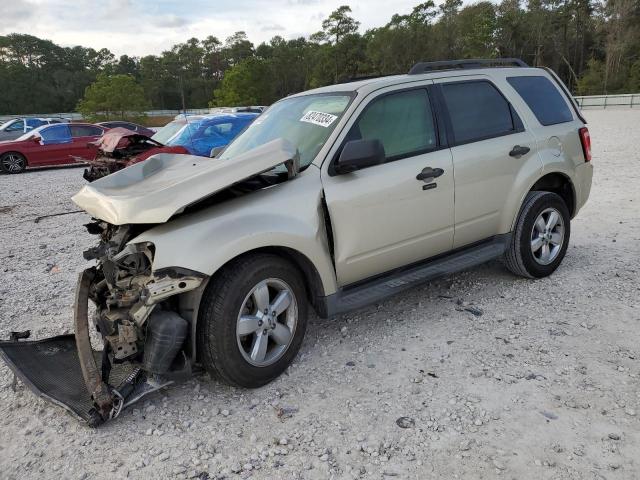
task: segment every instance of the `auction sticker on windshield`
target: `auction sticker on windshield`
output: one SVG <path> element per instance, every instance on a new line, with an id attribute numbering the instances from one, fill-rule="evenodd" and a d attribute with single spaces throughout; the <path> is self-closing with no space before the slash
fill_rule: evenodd
<path id="1" fill-rule="evenodd" d="M 334 115 L 327 113 L 316 111 L 308 111 L 299 121 L 310 123 L 324 127 L 329 127 L 338 117 Z"/>

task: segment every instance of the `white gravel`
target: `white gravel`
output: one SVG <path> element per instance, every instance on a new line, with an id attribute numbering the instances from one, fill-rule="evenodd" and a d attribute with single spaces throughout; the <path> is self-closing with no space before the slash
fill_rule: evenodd
<path id="1" fill-rule="evenodd" d="M 254 391 L 233 389 L 202 377 L 165 390 L 114 421 L 94 431 L 82 425 L 60 409 L 40 400 L 22 385 L 13 393 L 9 368 L 0 365 L 0 477 L 5 479 L 168 478 L 405 478 L 632 479 L 640 476 L 640 157 L 637 141 L 640 136 L 640 110 L 588 111 L 596 172 L 590 201 L 572 224 L 571 246 L 562 267 L 550 278 L 533 282 L 513 277 L 497 262 L 422 287 L 365 310 L 326 321 L 313 319 L 296 365 L 274 383 Z M 81 227 L 88 219 L 83 213 L 32 222 L 39 215 L 75 209 L 69 198 L 83 183 L 80 168 L 31 172 L 17 176 L 0 176 L 0 334 L 31 328 L 35 339 L 71 330 L 71 304 L 76 275 L 85 265 L 80 252 L 96 241 Z M 468 305 L 483 310 L 482 317 L 463 310 Z"/>

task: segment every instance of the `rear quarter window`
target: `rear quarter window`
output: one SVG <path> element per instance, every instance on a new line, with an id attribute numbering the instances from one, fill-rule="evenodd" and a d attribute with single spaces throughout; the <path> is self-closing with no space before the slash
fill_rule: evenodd
<path id="1" fill-rule="evenodd" d="M 573 121 L 573 116 L 563 96 L 548 78 L 541 76 L 517 76 L 507 78 L 508 82 L 522 98 L 532 111 L 539 122 L 545 126 Z"/>
<path id="2" fill-rule="evenodd" d="M 71 134 L 74 138 L 77 137 L 100 136 L 103 134 L 103 130 L 99 127 L 80 125 L 70 125 Z"/>

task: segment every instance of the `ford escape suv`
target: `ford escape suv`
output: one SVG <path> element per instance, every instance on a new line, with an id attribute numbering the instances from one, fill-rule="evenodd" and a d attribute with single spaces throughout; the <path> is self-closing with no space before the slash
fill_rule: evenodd
<path id="1" fill-rule="evenodd" d="M 83 187 L 72 199 L 94 218 L 87 228 L 101 239 L 98 245 L 83 254 L 97 263 L 80 274 L 74 311 L 75 335 L 32 342 L 4 342 L 0 347 L 6 361 L 39 391 L 93 424 L 109 419 L 143 395 L 200 366 L 231 385 L 258 388 L 285 371 L 302 344 L 310 307 L 324 318 L 364 306 L 428 280 L 500 257 L 514 274 L 532 278 L 548 277 L 560 264 L 569 244 L 571 220 L 588 199 L 592 178 L 590 136 L 576 104 L 557 76 L 548 69 L 530 68 L 516 58 L 418 63 L 408 74 L 363 80 L 320 88 L 287 97 L 272 105 L 223 151 L 211 159 L 161 154 Z M 50 377 L 65 382 L 75 373 L 86 390 L 83 402 L 52 389 Z M 91 324 L 98 330 L 104 347 L 101 353 L 92 350 L 89 333 Z M 54 353 L 41 354 L 48 342 L 55 342 Z M 66 355 L 63 378 L 56 358 Z M 89 319 L 88 300 L 95 304 L 95 314 Z"/>

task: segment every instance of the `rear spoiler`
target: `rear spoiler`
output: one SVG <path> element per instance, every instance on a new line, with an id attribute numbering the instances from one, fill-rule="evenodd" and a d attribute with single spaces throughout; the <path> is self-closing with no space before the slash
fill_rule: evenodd
<path id="1" fill-rule="evenodd" d="M 569 101 L 579 119 L 585 124 L 587 124 L 586 120 L 582 114 L 578 105 L 575 99 L 568 90 L 566 86 L 552 69 L 548 67 L 539 67 L 549 73 L 552 78 Z"/>

